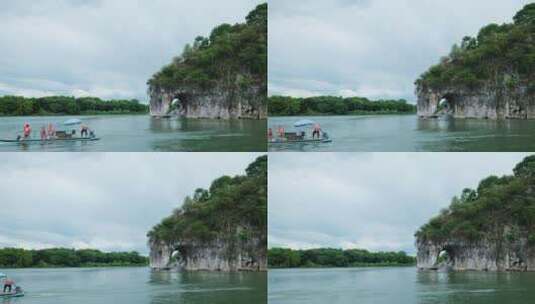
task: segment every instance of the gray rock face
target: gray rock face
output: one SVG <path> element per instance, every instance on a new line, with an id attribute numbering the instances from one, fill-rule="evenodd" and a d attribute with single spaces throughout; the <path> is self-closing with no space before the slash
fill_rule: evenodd
<path id="1" fill-rule="evenodd" d="M 263 88 L 259 86 L 250 86 L 246 88 L 234 89 L 213 88 L 209 90 L 203 90 L 188 88 L 184 88 L 172 90 L 153 87 L 149 88 L 150 102 L 150 112 L 152 116 L 160 116 L 171 115 L 190 118 L 207 118 L 230 119 L 234 118 L 263 119 L 267 117 L 267 112 L 266 97 Z M 174 110 L 170 111 L 173 100 L 175 105 Z"/>
<path id="2" fill-rule="evenodd" d="M 150 244 L 150 267 L 155 270 L 168 270 L 173 269 L 189 271 L 222 271 L 226 272 L 245 271 L 267 271 L 267 257 L 265 240 L 255 238 L 245 241 L 229 242 L 228 240 L 218 239 L 206 243 L 198 242 L 189 242 L 183 243 L 167 244 L 160 242 Z"/>
<path id="3" fill-rule="evenodd" d="M 527 238 L 523 237 L 515 241 L 497 240 L 480 240 L 477 242 L 469 242 L 464 240 L 454 239 L 438 242 L 417 240 L 417 268 L 423 270 L 437 270 L 442 266 L 438 261 L 440 253 L 444 251 L 447 252 L 449 258 L 448 265 L 449 269 L 456 271 L 476 270 L 477 271 L 535 271 L 535 251 L 528 246 Z"/>
<path id="4" fill-rule="evenodd" d="M 487 86 L 483 88 L 471 90 L 465 88 L 449 87 L 438 89 L 433 89 L 419 85 L 416 91 L 418 98 L 417 108 L 418 116 L 423 117 L 433 117 L 439 114 L 439 105 L 442 100 L 446 100 L 448 107 L 447 113 L 456 118 L 477 118 L 500 119 L 535 119 L 535 93 L 529 93 L 527 87 L 523 86 L 519 86 L 513 89 L 507 89 L 503 87 Z"/>

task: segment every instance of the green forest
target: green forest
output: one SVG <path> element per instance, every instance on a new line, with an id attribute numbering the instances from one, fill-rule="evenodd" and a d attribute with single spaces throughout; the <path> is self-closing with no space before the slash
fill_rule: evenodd
<path id="1" fill-rule="evenodd" d="M 464 189 L 460 195 L 452 198 L 450 206 L 440 211 L 439 215 L 433 218 L 416 232 L 416 236 L 420 241 L 431 240 L 438 241 L 453 238 L 469 240 L 478 240 L 492 238 L 501 239 L 506 232 L 508 240 L 513 241 L 523 237 L 527 239 L 531 244 L 535 246 L 535 155 L 526 158 L 513 169 L 514 175 L 496 176 L 490 176 L 480 181 L 477 189 Z M 508 232 L 504 230 L 505 225 L 509 227 Z"/>
<path id="2" fill-rule="evenodd" d="M 417 80 L 416 84 L 423 87 L 438 88 L 453 86 L 460 86 L 470 88 L 481 87 L 490 81 L 495 85 L 507 88 L 513 88 L 524 85 L 535 94 L 535 3 L 527 5 L 513 17 L 514 22 L 499 25 L 495 23 L 482 27 L 476 37 L 464 37 L 461 43 L 453 45 L 450 54 L 442 58 L 440 63 L 432 67 Z"/>
<path id="3" fill-rule="evenodd" d="M 273 248 L 268 250 L 268 263 L 270 268 L 289 268 L 308 267 L 312 268 L 317 267 L 354 267 L 377 266 L 395 266 L 412 265 L 416 263 L 416 259 L 402 251 L 398 252 L 370 252 L 366 250 L 358 249 L 350 249 L 346 250 L 326 248 L 303 250 L 297 250 L 278 248 Z"/>
<path id="4" fill-rule="evenodd" d="M 205 89 L 221 85 L 246 89 L 252 85 L 260 85 L 264 90 L 264 96 L 267 91 L 267 21 L 268 7 L 265 3 L 258 6 L 246 16 L 246 23 L 228 24 L 222 24 L 214 28 L 208 37 L 198 36 L 192 44 L 187 44 L 180 56 L 174 58 L 170 64 L 165 66 L 148 81 L 148 86 L 169 89 L 181 87 L 189 87 Z"/>
<path id="5" fill-rule="evenodd" d="M 163 241 L 169 243 L 180 241 L 208 242 L 217 238 L 224 238 L 229 244 L 233 241 L 246 240 L 254 237 L 267 238 L 267 156 L 261 156 L 246 168 L 246 174 L 232 177 L 228 176 L 222 176 L 213 181 L 208 189 L 197 189 L 191 197 L 186 197 L 181 207 L 175 210 L 172 215 L 164 219 L 147 234 L 150 242 Z"/>
<path id="6" fill-rule="evenodd" d="M 56 248 L 37 250 L 29 250 L 14 248 L 5 248 L 0 250 L 0 268 L 35 268 L 58 267 L 89 267 L 112 266 L 141 266 L 148 265 L 148 258 L 140 255 L 136 252 L 117 252 L 107 253 L 91 249 L 80 249 L 80 250 L 61 248 Z"/>
<path id="7" fill-rule="evenodd" d="M 381 100 L 373 101 L 366 98 L 358 97 L 351 97 L 347 98 L 330 96 L 324 96 L 305 98 L 299 98 L 283 96 L 271 96 L 268 100 L 268 106 L 269 114 L 273 116 L 318 115 L 352 115 L 375 114 L 389 114 L 412 113 L 416 113 L 416 106 L 408 103 L 405 99 L 395 100 Z"/>
<path id="8" fill-rule="evenodd" d="M 42 115 L 83 115 L 106 114 L 117 114 L 148 113 L 148 105 L 141 104 L 138 100 L 103 100 L 93 97 L 83 97 L 79 98 L 64 96 L 55 96 L 36 98 L 27 98 L 19 96 L 2 96 L 0 99 L 0 116 L 21 116 Z"/>

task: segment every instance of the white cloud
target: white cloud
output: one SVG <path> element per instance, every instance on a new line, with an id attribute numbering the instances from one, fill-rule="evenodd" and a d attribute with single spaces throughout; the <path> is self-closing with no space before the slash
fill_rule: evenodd
<path id="1" fill-rule="evenodd" d="M 181 205 L 183 199 L 197 188 L 208 188 L 213 179 L 223 175 L 244 174 L 245 167 L 260 154 L 248 153 L 217 153 L 217 158 L 211 153 L 62 153 L 55 154 L 41 153 L 34 154 L 3 153 L 0 162 L 0 190 L 2 197 L 0 212 L 0 247 L 48 248 L 53 247 L 95 248 L 108 251 L 115 250 L 136 250 L 146 253 L 146 234 L 151 227 L 170 214 L 173 209 Z"/>
<path id="2" fill-rule="evenodd" d="M 146 102 L 146 81 L 165 64 L 181 52 L 185 44 L 191 42 L 198 35 L 208 35 L 212 28 L 222 23 L 243 22 L 247 13 L 259 4 L 261 0 L 234 0 L 230 2 L 173 0 L 154 1 L 132 0 L 79 0 L 75 1 L 65 0 L 51 1 L 7 0 L 0 3 L 0 16 L 2 23 L 0 34 L 0 94 L 43 96 L 63 94 L 69 95 L 79 93 L 106 98 L 137 98 Z"/>
<path id="3" fill-rule="evenodd" d="M 531 0 L 492 1 L 484 0 L 467 1 L 457 0 L 401 0 L 397 1 L 383 0 L 344 1 L 316 0 L 299 1 L 271 0 L 269 20 L 269 92 L 273 95 L 279 94 L 305 97 L 319 95 L 346 95 L 350 93 L 369 98 L 405 98 L 414 101 L 414 82 L 429 66 L 438 62 L 441 56 L 446 55 L 454 43 L 458 43 L 465 35 L 475 35 L 481 27 L 490 23 L 511 22 L 513 15 Z"/>
<path id="4" fill-rule="evenodd" d="M 269 164 L 269 245 L 296 248 L 331 247 L 342 248 L 363 248 L 373 250 L 404 250 L 414 254 L 413 236 L 417 229 L 450 203 L 451 198 L 467 187 L 475 188 L 481 179 L 492 174 L 498 175 L 511 174 L 513 166 L 527 154 L 505 153 L 271 153 Z"/>

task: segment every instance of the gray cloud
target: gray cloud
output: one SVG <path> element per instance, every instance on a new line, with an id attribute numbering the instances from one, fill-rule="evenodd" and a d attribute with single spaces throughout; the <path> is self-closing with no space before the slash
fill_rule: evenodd
<path id="1" fill-rule="evenodd" d="M 331 247 L 340 248 L 364 248 L 372 250 L 403 250 L 414 254 L 414 234 L 418 228 L 450 203 L 451 198 L 467 187 L 475 188 L 481 179 L 491 174 L 500 175 L 512 173 L 512 168 L 527 154 L 505 153 L 312 153 L 307 154 L 271 153 L 269 164 L 269 245 L 296 248 Z"/>
<path id="2" fill-rule="evenodd" d="M 170 214 L 173 209 L 181 205 L 185 196 L 191 195 L 196 188 L 208 188 L 212 180 L 222 175 L 244 174 L 244 168 L 260 154 L 248 153 L 217 153 L 217 157 L 210 153 L 88 153 L 30 154 L 4 153 L 0 165 L 0 192 L 2 196 L 0 208 L 0 247 L 44 248 L 61 246 L 73 248 L 97 248 L 103 250 L 137 250 L 146 254 L 146 234 L 151 227 Z"/>
<path id="3" fill-rule="evenodd" d="M 235 0 L 230 2 L 173 0 L 152 1 L 134 0 L 54 0 L 46 1 L 3 1 L 0 5 L 0 16 L 2 23 L 0 34 L 0 95 L 11 94 L 35 96 L 58 94 L 90 95 L 105 98 L 135 98 L 146 100 L 146 82 L 150 76 L 182 51 L 185 44 L 191 42 L 197 35 L 208 35 L 212 28 L 218 24 L 242 22 L 246 14 L 262 1 L 256 0 Z"/>
<path id="4" fill-rule="evenodd" d="M 527 0 L 492 1 L 484 0 L 467 1 L 457 0 L 402 0 L 396 1 L 386 0 L 300 1 L 270 0 L 269 35 L 269 94 L 305 96 L 328 94 L 345 96 L 356 95 L 372 98 L 406 98 L 414 102 L 414 80 L 430 66 L 438 62 L 441 56 L 448 54 L 453 43 L 458 43 L 465 35 L 476 35 L 481 26 L 494 22 L 499 23 L 510 22 L 514 13 L 531 1 Z"/>

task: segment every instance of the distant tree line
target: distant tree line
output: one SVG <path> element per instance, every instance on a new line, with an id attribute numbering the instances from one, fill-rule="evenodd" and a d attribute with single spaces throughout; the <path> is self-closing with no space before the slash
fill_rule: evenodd
<path id="1" fill-rule="evenodd" d="M 268 102 L 268 106 L 269 114 L 273 116 L 315 115 L 337 115 L 380 114 L 411 113 L 416 113 L 416 106 L 408 103 L 405 99 L 395 100 L 381 100 L 373 101 L 366 98 L 358 97 L 351 97 L 347 98 L 331 96 L 324 96 L 305 98 L 298 98 L 286 96 L 270 96 Z"/>
<path id="2" fill-rule="evenodd" d="M 409 256 L 404 251 L 396 252 L 370 252 L 366 250 L 358 249 L 350 249 L 346 250 L 326 248 L 305 250 L 297 250 L 278 248 L 273 248 L 268 250 L 268 261 L 269 267 L 276 268 L 320 267 L 348 267 L 371 266 L 384 266 L 411 265 L 416 263 L 415 257 Z"/>
<path id="3" fill-rule="evenodd" d="M 116 114 L 139 113 L 148 113 L 148 105 L 141 104 L 138 100 L 134 99 L 130 100 L 104 100 L 94 97 L 83 97 L 79 98 L 64 96 L 55 96 L 36 98 L 29 98 L 18 96 L 2 96 L 0 99 L 0 116 L 19 116 L 42 115 L 68 115 L 91 114 Z"/>
<path id="4" fill-rule="evenodd" d="M 0 250 L 0 267 L 5 268 L 11 268 L 68 267 L 116 266 L 140 266 L 148 264 L 148 258 L 140 255 L 136 252 L 117 252 L 107 253 L 92 249 L 83 249 L 79 250 L 62 248 L 57 248 L 38 250 L 29 250 L 14 248 L 5 248 Z"/>

